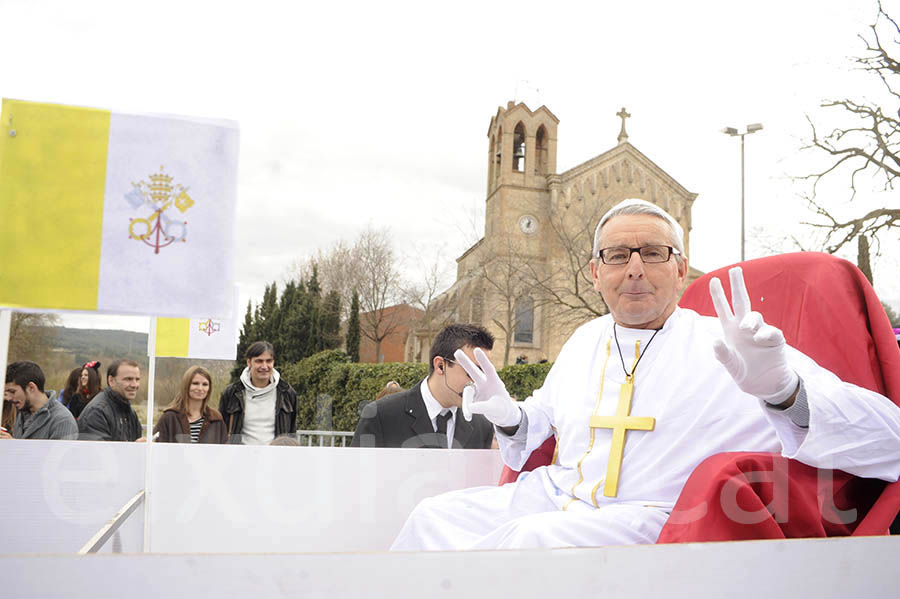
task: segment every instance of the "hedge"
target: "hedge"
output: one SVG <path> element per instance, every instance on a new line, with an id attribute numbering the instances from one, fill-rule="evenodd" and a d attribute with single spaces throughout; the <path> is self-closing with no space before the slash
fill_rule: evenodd
<path id="1" fill-rule="evenodd" d="M 407 389 L 420 382 L 427 374 L 427 363 L 385 363 L 381 364 L 351 363 L 346 353 L 339 350 L 325 350 L 284 368 L 282 375 L 298 393 L 298 429 L 303 430 L 329 430 L 354 431 L 363 407 L 374 398 L 389 381 L 394 380 Z M 543 383 L 551 363 L 536 364 L 510 365 L 498 372 L 511 395 L 519 399 L 524 399 Z"/>

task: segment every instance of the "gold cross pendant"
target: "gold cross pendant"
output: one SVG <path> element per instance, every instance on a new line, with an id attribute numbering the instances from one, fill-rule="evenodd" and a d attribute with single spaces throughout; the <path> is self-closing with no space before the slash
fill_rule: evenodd
<path id="1" fill-rule="evenodd" d="M 634 387 L 633 376 L 627 376 L 626 381 L 620 388 L 619 400 L 615 416 L 592 416 L 589 423 L 590 428 L 607 428 L 612 429 L 612 436 L 607 473 L 604 489 L 604 497 L 616 497 L 618 483 L 624 451 L 626 430 L 635 430 L 652 431 L 655 426 L 655 417 L 638 417 L 630 416 L 630 410 Z"/>

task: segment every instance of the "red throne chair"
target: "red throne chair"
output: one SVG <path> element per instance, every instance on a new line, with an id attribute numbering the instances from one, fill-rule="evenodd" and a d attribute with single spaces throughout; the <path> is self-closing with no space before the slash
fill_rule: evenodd
<path id="1" fill-rule="evenodd" d="M 887 534 L 900 509 L 900 484 L 857 478 L 840 471 L 821 471 L 773 453 L 722 453 L 707 458 L 692 472 L 659 538 L 659 543 L 751 539 Z M 787 343 L 800 350 L 845 381 L 878 392 L 900 406 L 900 349 L 881 303 L 861 271 L 851 263 L 827 254 L 809 252 L 778 255 L 741 263 L 753 310 L 759 311 L 767 322 L 783 330 Z M 720 277 L 730 302 L 727 266 L 702 276 L 686 289 L 679 304 L 705 315 L 716 316 L 709 293 L 709 278 Z M 530 456 L 522 470 L 530 470 L 552 462 L 556 442 L 552 437 Z M 499 484 L 515 480 L 519 473 L 505 467 Z M 732 505 L 730 517 L 721 499 L 727 496 Z M 735 506 L 744 517 L 733 518 Z"/>

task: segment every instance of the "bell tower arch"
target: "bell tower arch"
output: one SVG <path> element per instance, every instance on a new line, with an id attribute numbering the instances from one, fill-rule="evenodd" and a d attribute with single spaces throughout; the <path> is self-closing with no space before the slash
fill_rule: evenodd
<path id="1" fill-rule="evenodd" d="M 485 234 L 489 241 L 498 235 L 513 235 L 517 227 L 528 233 L 536 231 L 543 217 L 539 213 L 549 198 L 548 177 L 556 173 L 557 131 L 559 120 L 545 105 L 533 111 L 526 104 L 509 101 L 505 108 L 500 107 L 491 120 L 487 134 L 488 140 L 488 159 L 485 221 L 486 229 Z"/>
<path id="2" fill-rule="evenodd" d="M 520 187 L 547 189 L 546 176 L 556 173 L 556 151 L 558 120 L 544 105 L 532 112 L 525 104 L 510 101 L 505 108 L 499 108 L 491 120 L 488 132 L 488 174 L 487 197 L 503 185 L 514 185 Z"/>

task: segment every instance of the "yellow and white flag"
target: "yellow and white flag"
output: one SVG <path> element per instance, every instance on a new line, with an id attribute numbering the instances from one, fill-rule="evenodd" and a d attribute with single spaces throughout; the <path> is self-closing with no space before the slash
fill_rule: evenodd
<path id="1" fill-rule="evenodd" d="M 124 314 L 192 316 L 232 313 L 234 230 L 239 133 L 237 123 L 182 117 L 120 114 L 111 111 L 3 99 L 0 121 L 0 306 L 55 310 L 82 310 Z"/>
<path id="2" fill-rule="evenodd" d="M 236 348 L 238 340 L 238 332 L 233 319 L 203 318 L 157 318 L 155 357 L 175 357 L 184 358 L 234 360 L 236 356 Z"/>

